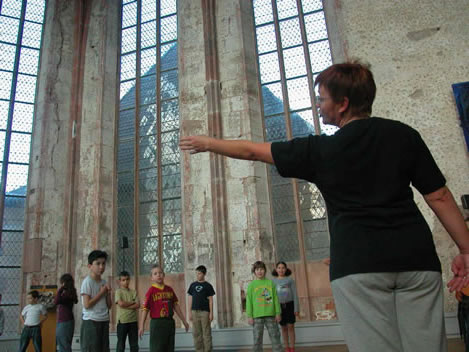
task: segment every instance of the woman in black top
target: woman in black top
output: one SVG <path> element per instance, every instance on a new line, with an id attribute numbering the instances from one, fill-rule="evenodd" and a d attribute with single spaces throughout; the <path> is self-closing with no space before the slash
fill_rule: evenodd
<path id="1" fill-rule="evenodd" d="M 350 352 L 383 351 L 447 351 L 444 325 L 441 269 L 430 229 L 414 201 L 411 184 L 421 193 L 461 251 L 453 260 L 452 269 L 454 276 L 448 284 L 452 292 L 468 284 L 469 262 L 469 232 L 452 194 L 445 185 L 446 181 L 418 132 L 403 123 L 370 116 L 376 88 L 371 71 L 359 63 L 333 64 L 316 78 L 320 96 L 316 98 L 324 122 L 341 128 L 334 134 L 296 138 L 288 142 L 260 143 L 239 140 L 229 141 L 200 136 L 181 137 L 180 148 L 195 153 L 209 151 L 239 159 L 256 160 L 274 164 L 282 177 L 292 177 L 314 182 L 322 193 L 327 206 L 331 245 L 330 278 L 339 318 L 342 324 L 345 338 Z"/>

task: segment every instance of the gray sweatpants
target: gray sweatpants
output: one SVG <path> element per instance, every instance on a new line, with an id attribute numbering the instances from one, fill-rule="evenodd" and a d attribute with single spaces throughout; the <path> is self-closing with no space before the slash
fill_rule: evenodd
<path id="1" fill-rule="evenodd" d="M 447 352 L 447 346 L 443 309 L 443 293 L 441 273 L 426 271 L 416 271 L 414 272 L 377 273 L 354 274 L 334 280 L 331 283 L 337 311 L 349 352 Z"/>

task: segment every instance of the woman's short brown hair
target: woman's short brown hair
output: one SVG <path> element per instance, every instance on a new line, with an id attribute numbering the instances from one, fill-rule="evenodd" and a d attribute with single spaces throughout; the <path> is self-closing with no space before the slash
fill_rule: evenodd
<path id="1" fill-rule="evenodd" d="M 376 94 L 376 86 L 374 80 L 373 75 L 368 66 L 356 61 L 345 63 L 332 65 L 320 73 L 317 77 L 314 84 L 315 86 L 319 85 L 326 89 L 335 103 L 341 103 L 346 96 L 349 100 L 349 108 L 353 115 L 362 117 L 371 115 L 373 102 Z"/>

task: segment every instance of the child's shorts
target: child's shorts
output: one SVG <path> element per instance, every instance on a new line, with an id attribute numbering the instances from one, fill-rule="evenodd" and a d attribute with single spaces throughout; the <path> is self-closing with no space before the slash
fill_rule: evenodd
<path id="1" fill-rule="evenodd" d="M 290 302 L 282 303 L 280 304 L 281 308 L 281 317 L 280 326 L 284 326 L 288 324 L 293 324 L 296 322 L 296 318 L 294 312 L 294 303 L 295 302 L 291 301 Z"/>

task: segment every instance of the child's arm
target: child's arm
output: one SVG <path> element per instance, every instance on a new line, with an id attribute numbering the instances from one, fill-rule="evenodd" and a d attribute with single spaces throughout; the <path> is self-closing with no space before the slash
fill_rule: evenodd
<path id="1" fill-rule="evenodd" d="M 111 309 L 112 305 L 112 301 L 111 292 L 112 292 L 110 286 L 107 284 L 106 286 L 108 290 L 107 293 L 106 297 L 106 301 L 108 309 Z"/>
<path id="2" fill-rule="evenodd" d="M 209 318 L 210 322 L 213 321 L 213 296 L 210 296 L 208 297 L 209 301 Z"/>
<path id="3" fill-rule="evenodd" d="M 174 310 L 179 317 L 183 323 L 185 327 L 186 333 L 189 329 L 189 325 L 186 320 L 182 312 L 178 303 L 176 303 L 174 307 Z"/>
<path id="4" fill-rule="evenodd" d="M 272 281 L 272 296 L 274 304 L 275 315 L 275 319 L 277 322 L 278 324 L 281 320 L 281 312 L 280 305 L 275 284 Z"/>
<path id="5" fill-rule="evenodd" d="M 295 316 L 298 316 L 299 314 L 299 301 L 297 293 L 296 285 L 294 280 L 292 278 L 291 283 L 292 292 L 294 303 L 294 312 Z"/>
<path id="6" fill-rule="evenodd" d="M 47 311 L 44 312 L 44 313 L 40 315 L 40 321 L 39 325 L 41 325 L 42 327 L 43 322 L 48 319 Z"/>
<path id="7" fill-rule="evenodd" d="M 252 293 L 251 290 L 251 285 L 248 285 L 246 297 L 246 314 L 248 318 L 248 322 L 251 326 L 252 325 L 254 324 L 253 315 L 252 296 L 251 298 Z"/>
<path id="8" fill-rule="evenodd" d="M 188 320 L 191 321 L 192 321 L 192 295 L 189 295 L 188 302 L 188 308 L 189 306 L 188 315 Z"/>
<path id="9" fill-rule="evenodd" d="M 143 336 L 144 332 L 144 328 L 147 317 L 149 312 L 147 309 L 143 308 L 141 311 L 139 322 L 139 331 L 138 333 L 140 338 Z"/>
<path id="10" fill-rule="evenodd" d="M 23 326 L 25 322 L 23 316 L 23 311 L 20 315 L 20 321 Z"/>
<path id="11" fill-rule="evenodd" d="M 91 296 L 85 293 L 82 293 L 83 299 L 83 304 L 84 308 L 89 309 L 93 307 L 103 296 L 103 295 L 107 295 L 108 291 L 108 289 L 107 285 L 102 285 L 100 289 L 100 290 L 96 296 L 92 298 Z"/>

